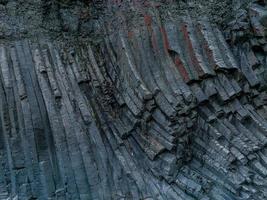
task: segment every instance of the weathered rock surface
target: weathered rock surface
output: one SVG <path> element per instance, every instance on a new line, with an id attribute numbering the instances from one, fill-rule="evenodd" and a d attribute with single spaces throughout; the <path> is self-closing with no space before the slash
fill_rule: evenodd
<path id="1" fill-rule="evenodd" d="M 0 48 L 0 199 L 45 199 L 92 200 L 146 199 L 177 200 L 267 200 L 267 123 L 266 106 L 267 102 L 266 89 L 266 27 L 267 13 L 264 1 L 226 1 L 215 5 L 210 1 L 202 2 L 190 1 L 186 3 L 170 1 L 41 1 L 36 0 L 31 4 L 22 4 L 23 9 L 30 8 L 20 15 L 13 9 L 18 7 L 20 1 L 0 1 L 1 9 L 7 11 L 1 15 Z M 223 8 L 217 14 L 211 9 Z M 229 6 L 233 12 L 222 6 Z"/>

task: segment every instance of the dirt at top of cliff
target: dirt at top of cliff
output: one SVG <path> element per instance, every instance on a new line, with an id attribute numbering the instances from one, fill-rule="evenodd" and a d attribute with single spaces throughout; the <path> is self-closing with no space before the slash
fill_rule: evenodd
<path id="1" fill-rule="evenodd" d="M 97 38 L 101 34 L 99 27 L 103 21 L 109 21 L 116 20 L 117 11 L 124 13 L 129 24 L 138 24 L 138 18 L 145 12 L 153 13 L 156 8 L 159 15 L 162 20 L 169 20 L 169 17 L 175 18 L 188 13 L 193 17 L 202 17 L 206 16 L 210 21 L 223 25 L 232 17 L 235 12 L 233 5 L 236 5 L 236 0 L 155 0 L 152 1 L 144 0 L 72 0 L 0 0 L 0 39 L 3 41 L 26 37 L 37 37 L 46 36 L 59 38 L 72 36 Z M 245 7 L 247 3 L 252 2 L 252 0 L 245 0 L 240 2 L 240 7 Z M 141 7 L 137 10 L 134 6 Z"/>

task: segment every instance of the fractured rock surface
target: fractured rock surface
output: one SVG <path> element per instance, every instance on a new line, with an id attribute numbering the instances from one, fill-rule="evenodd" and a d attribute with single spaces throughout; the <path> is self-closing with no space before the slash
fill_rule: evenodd
<path id="1" fill-rule="evenodd" d="M 30 32 L 21 31 L 17 34 L 14 27 L 10 26 L 10 38 L 4 28 L 0 47 L 0 199 L 26 199 L 110 200 L 128 199 L 195 200 L 262 200 L 267 198 L 267 176 L 266 53 L 266 10 L 264 1 L 246 2 L 233 1 L 232 9 L 238 11 L 237 16 L 223 29 L 206 16 L 199 17 L 189 8 L 196 9 L 197 5 L 211 7 L 203 3 L 197 4 L 192 1 L 184 11 L 176 2 L 146 1 L 79 1 L 77 5 L 90 6 L 91 12 L 83 10 L 78 6 L 72 9 L 67 5 L 76 5 L 74 1 L 49 1 L 44 5 L 47 10 L 56 10 L 59 17 L 49 32 L 37 29 Z M 7 25 L 11 21 L 21 20 L 31 27 L 23 17 L 16 15 L 10 18 L 8 14 L 3 19 L 3 24 Z M 92 11 L 98 10 L 99 17 L 93 19 L 87 19 Z M 35 17 L 32 27 L 38 26 L 40 16 Z M 6 1 L 3 6 L 8 10 L 13 1 Z M 38 5 L 43 5 L 41 1 L 33 1 Z M 55 13 L 48 14 L 53 18 Z M 57 31 L 65 33 L 57 35 Z"/>

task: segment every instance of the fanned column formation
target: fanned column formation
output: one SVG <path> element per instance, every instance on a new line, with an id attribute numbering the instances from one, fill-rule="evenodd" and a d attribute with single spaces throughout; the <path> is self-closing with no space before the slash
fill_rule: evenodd
<path id="1" fill-rule="evenodd" d="M 161 200 L 226 200 L 233 199 L 262 200 L 267 198 L 267 148 L 266 96 L 263 91 L 265 80 L 254 68 L 258 61 L 252 51 L 231 51 L 221 31 L 206 19 L 196 20 L 185 14 L 177 19 L 161 20 L 158 12 L 144 12 L 137 3 L 128 8 L 138 10 L 138 24 L 131 24 L 121 9 L 117 11 L 113 23 L 100 22 L 106 25 L 101 28 L 104 37 L 97 45 L 82 38 L 71 41 L 55 41 L 43 38 L 35 39 L 24 39 L 0 43 L 0 199 L 81 200 L 136 200 L 140 199 Z M 123 2 L 117 1 L 106 6 L 120 7 Z M 153 10 L 158 5 L 153 4 Z M 118 23 L 120 28 L 116 30 Z"/>

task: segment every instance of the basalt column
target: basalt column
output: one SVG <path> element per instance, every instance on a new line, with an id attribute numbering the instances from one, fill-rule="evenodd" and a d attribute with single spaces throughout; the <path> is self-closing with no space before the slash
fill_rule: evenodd
<path id="1" fill-rule="evenodd" d="M 238 200 L 260 200 L 267 199 L 267 146 L 266 43 L 267 14 L 265 1 L 240 1 L 236 0 L 214 1 L 128 1 L 108 0 L 99 1 L 32 0 L 18 1 L 8 0 L 0 2 L 0 199 L 10 199 L 27 200 L 31 199 L 46 200 Z"/>

